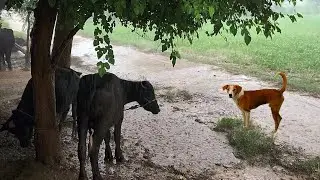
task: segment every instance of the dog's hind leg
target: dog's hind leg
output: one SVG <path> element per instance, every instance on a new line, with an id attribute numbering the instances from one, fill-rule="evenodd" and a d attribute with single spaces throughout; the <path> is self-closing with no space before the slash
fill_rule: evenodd
<path id="1" fill-rule="evenodd" d="M 277 107 L 271 107 L 272 114 L 274 121 L 275 125 L 275 129 L 274 129 L 273 133 L 276 133 L 278 129 L 280 122 L 282 118 L 279 113 L 279 108 Z"/>
<path id="2" fill-rule="evenodd" d="M 279 113 L 281 107 L 284 100 L 283 96 L 280 101 L 281 102 L 277 102 L 277 104 L 270 104 L 270 109 L 271 107 L 272 114 L 275 124 L 275 130 L 272 132 L 276 133 L 280 124 L 280 123 L 282 119 L 282 118 Z"/>

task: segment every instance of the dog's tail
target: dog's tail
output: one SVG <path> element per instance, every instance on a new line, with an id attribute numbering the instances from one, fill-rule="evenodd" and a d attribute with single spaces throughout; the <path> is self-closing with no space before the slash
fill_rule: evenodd
<path id="1" fill-rule="evenodd" d="M 281 72 L 277 73 L 282 77 L 283 81 L 283 83 L 282 87 L 279 91 L 282 93 L 286 90 L 287 84 L 287 78 L 285 74 L 286 73 Z"/>

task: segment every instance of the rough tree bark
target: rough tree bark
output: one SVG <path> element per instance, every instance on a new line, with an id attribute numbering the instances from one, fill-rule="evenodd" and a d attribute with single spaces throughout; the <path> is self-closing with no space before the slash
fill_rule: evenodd
<path id="1" fill-rule="evenodd" d="M 74 29 L 74 25 L 72 16 L 68 14 L 68 8 L 70 7 L 65 7 L 65 3 L 60 4 L 60 11 L 59 9 L 55 30 L 55 34 L 54 38 L 53 49 L 52 50 L 53 54 L 57 53 L 58 48 L 60 47 L 62 43 L 66 38 L 71 30 Z M 65 67 L 69 68 L 71 64 L 71 56 L 72 42 L 73 38 L 71 38 L 71 39 L 67 44 L 66 46 L 61 53 L 62 53 L 60 57 L 57 61 L 57 65 L 60 67 Z"/>
<path id="2" fill-rule="evenodd" d="M 31 43 L 31 73 L 33 81 L 33 90 L 35 110 L 35 136 L 36 156 L 36 160 L 46 164 L 53 164 L 59 157 L 59 152 L 60 150 L 59 145 L 58 126 L 55 118 L 56 112 L 54 86 L 55 70 L 50 57 L 50 50 L 53 31 L 57 13 L 57 9 L 50 7 L 47 0 L 39 0 L 36 8 L 34 11 L 35 20 L 31 35 L 32 42 Z"/>

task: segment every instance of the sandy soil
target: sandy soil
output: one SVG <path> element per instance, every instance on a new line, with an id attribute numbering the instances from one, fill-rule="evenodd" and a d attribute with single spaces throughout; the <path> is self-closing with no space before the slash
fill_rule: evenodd
<path id="1" fill-rule="evenodd" d="M 272 167 L 268 165 L 261 167 L 248 166 L 234 156 L 233 151 L 226 138 L 225 134 L 210 130 L 221 117 L 241 117 L 239 111 L 232 101 L 221 90 L 221 86 L 225 83 L 239 83 L 247 89 L 256 89 L 264 87 L 280 87 L 281 77 L 275 78 L 274 84 L 269 84 L 248 76 L 231 74 L 217 67 L 203 64 L 192 63 L 185 60 L 178 60 L 176 67 L 172 67 L 169 57 L 157 54 L 145 53 L 130 47 L 114 46 L 116 64 L 110 68 L 112 72 L 125 79 L 138 80 L 149 80 L 156 88 L 157 97 L 162 111 L 157 115 L 153 115 L 141 109 L 126 111 L 123 126 L 122 139 L 124 154 L 128 162 L 118 165 L 107 165 L 103 163 L 104 149 L 101 149 L 100 168 L 105 176 L 111 179 L 299 179 L 303 178 L 293 174 L 280 167 Z M 284 92 L 285 100 L 280 113 L 283 117 L 276 140 L 277 144 L 287 144 L 292 147 L 301 149 L 303 153 L 312 156 L 320 155 L 320 124 L 319 120 L 320 110 L 320 100 L 293 92 Z M 0 121 L 4 122 L 16 106 L 31 73 L 18 70 L 10 72 L 0 72 Z M 10 135 L 0 132 L 0 161 L 5 162 L 0 168 L 0 177 L 7 177 L 15 171 L 7 168 L 11 166 L 16 168 L 25 167 L 20 165 L 33 158 L 34 154 L 33 148 L 24 149 L 18 148 L 18 142 Z M 70 139 L 71 129 L 66 127 L 63 138 L 65 159 L 60 167 L 55 167 L 56 171 L 48 169 L 46 179 L 58 179 L 62 177 L 69 179 L 77 178 L 78 164 L 76 142 Z M 92 40 L 76 36 L 74 39 L 72 67 L 86 74 L 96 72 L 97 59 L 92 44 Z M 268 134 L 274 127 L 270 111 L 267 106 L 262 106 L 252 112 L 252 118 L 254 123 L 263 127 Z M 35 175 L 24 175 L 26 170 L 6 179 L 34 179 Z M 25 168 L 35 169 L 36 164 Z M 90 172 L 91 169 L 89 165 L 86 171 Z M 34 170 L 34 174 L 40 173 Z M 19 57 L 15 61 L 19 61 Z"/>

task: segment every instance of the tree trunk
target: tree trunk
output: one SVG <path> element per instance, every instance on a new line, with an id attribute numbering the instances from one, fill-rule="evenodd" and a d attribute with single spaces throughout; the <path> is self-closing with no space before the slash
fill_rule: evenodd
<path id="1" fill-rule="evenodd" d="M 58 126 L 55 117 L 56 114 L 54 80 L 55 76 L 55 70 L 52 64 L 50 56 L 50 50 L 53 31 L 57 13 L 57 9 L 50 7 L 47 0 L 39 0 L 36 8 L 34 11 L 35 22 L 31 34 L 32 43 L 31 44 L 31 71 L 33 82 L 33 89 L 35 112 L 35 135 L 36 157 L 37 160 L 46 164 L 53 164 L 59 157 L 59 153 L 60 149 L 59 144 Z"/>
<path id="2" fill-rule="evenodd" d="M 30 42 L 29 44 L 30 38 L 29 39 L 30 35 L 30 19 L 31 11 L 28 11 L 27 18 L 27 44 L 25 58 L 25 67 L 26 69 L 30 67 L 30 45 L 29 47 Z"/>
<path id="3" fill-rule="evenodd" d="M 66 3 L 62 3 L 60 7 L 60 11 L 58 13 L 57 21 L 56 23 L 54 41 L 53 46 L 52 53 L 55 54 L 59 47 L 66 38 L 67 36 L 74 27 L 73 19 L 72 15 L 68 14 L 68 7 L 64 7 Z M 72 39 L 71 39 L 61 53 L 60 59 L 57 60 L 57 65 L 60 67 L 65 67 L 69 68 L 71 64 L 71 55 L 72 43 Z"/>

